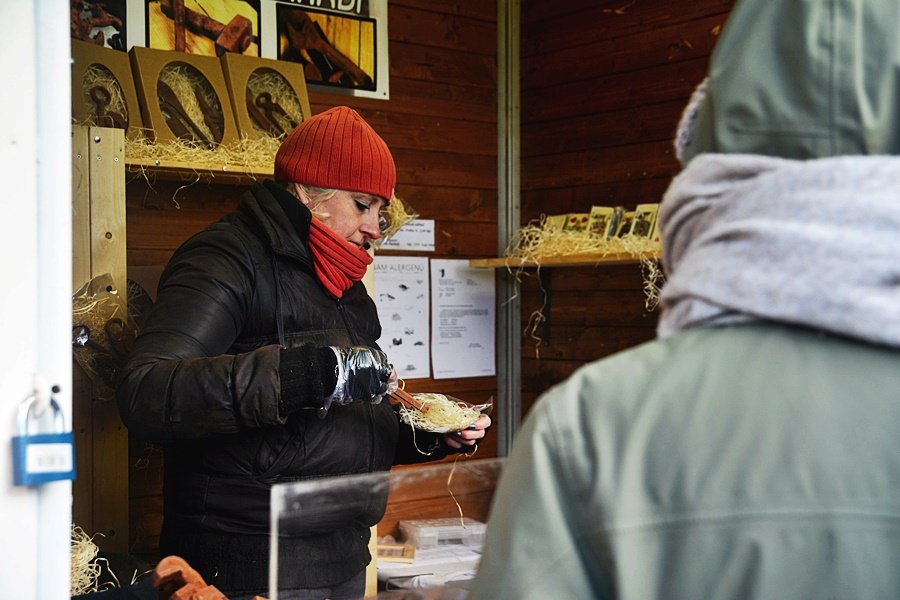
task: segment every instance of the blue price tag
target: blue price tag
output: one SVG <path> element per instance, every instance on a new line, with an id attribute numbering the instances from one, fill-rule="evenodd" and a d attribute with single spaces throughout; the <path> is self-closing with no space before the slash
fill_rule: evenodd
<path id="1" fill-rule="evenodd" d="M 54 481 L 75 479 L 74 440 L 72 432 L 43 434 L 15 436 L 12 441 L 13 447 L 14 484 L 28 486 L 41 484 Z"/>

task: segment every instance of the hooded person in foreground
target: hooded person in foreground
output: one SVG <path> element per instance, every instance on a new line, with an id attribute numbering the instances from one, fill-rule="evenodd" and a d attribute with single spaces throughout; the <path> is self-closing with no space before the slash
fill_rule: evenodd
<path id="1" fill-rule="evenodd" d="M 429 434 L 400 424 L 397 413 L 385 398 L 397 375 L 376 342 L 382 333 L 376 308 L 361 281 L 372 259 L 365 248 L 380 237 L 381 211 L 393 198 L 396 176 L 393 158 L 383 139 L 352 109 L 338 106 L 304 121 L 284 140 L 275 157 L 274 181 L 264 181 L 246 192 L 236 210 L 186 241 L 174 254 L 159 282 L 157 299 L 121 375 L 117 395 L 120 413 L 131 434 L 162 445 L 165 453 L 164 518 L 159 552 L 184 558 L 205 580 L 233 600 L 268 593 L 270 490 L 273 484 L 390 470 L 391 465 L 441 458 L 452 452 L 465 451 L 483 437 L 491 419 L 484 414 L 469 430 L 446 435 Z M 280 541 L 279 598 L 360 598 L 364 592 L 370 527 L 383 517 L 387 491 L 370 492 L 338 502 L 326 521 L 299 527 Z"/>
<path id="2" fill-rule="evenodd" d="M 482 561 L 468 600 L 560 598 L 685 599 L 710 598 L 773 599 L 852 598 L 856 600 L 900 598 L 900 156 L 900 4 L 894 0 L 743 0 L 734 7 L 711 59 L 710 72 L 683 116 L 676 143 L 684 168 L 671 184 L 660 206 L 665 273 L 657 340 L 589 364 L 542 395 L 518 434 L 492 503 Z"/>

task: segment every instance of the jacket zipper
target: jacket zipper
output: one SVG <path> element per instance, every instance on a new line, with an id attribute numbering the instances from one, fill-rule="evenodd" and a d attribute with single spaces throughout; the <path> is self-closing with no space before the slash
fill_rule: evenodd
<path id="1" fill-rule="evenodd" d="M 375 451 L 374 409 L 372 404 L 367 403 L 368 423 L 367 422 L 369 433 L 370 449 L 367 456 L 367 471 L 370 472 L 373 470 L 373 462 Z M 340 315 L 354 345 L 358 346 L 361 345 L 357 336 L 350 324 L 342 302 L 340 298 L 336 298 L 335 301 Z"/>
<path id="2" fill-rule="evenodd" d="M 357 336 L 355 332 L 351 327 L 348 319 L 342 302 L 340 298 L 336 298 L 335 301 L 340 315 L 349 334 L 354 345 L 358 346 L 361 345 Z"/>

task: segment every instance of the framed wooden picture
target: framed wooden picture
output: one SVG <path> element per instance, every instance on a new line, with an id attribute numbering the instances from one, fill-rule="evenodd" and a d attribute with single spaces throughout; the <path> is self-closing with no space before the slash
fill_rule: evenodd
<path id="1" fill-rule="evenodd" d="M 567 231 L 582 232 L 587 231 L 590 217 L 589 213 L 570 213 L 566 215 L 566 221 L 563 229 Z"/>
<path id="2" fill-rule="evenodd" d="M 157 141 L 172 141 L 179 139 L 213 150 L 220 145 L 237 143 L 238 135 L 227 87 L 219 59 L 215 57 L 159 50 L 136 46 L 129 51 L 136 86 L 145 125 L 153 129 L 150 136 Z"/>
<path id="3" fill-rule="evenodd" d="M 589 221 L 588 228 L 591 233 L 603 239 L 608 239 L 610 236 L 610 226 L 614 212 L 613 207 L 605 206 L 592 206 L 589 216 Z"/>
<path id="4" fill-rule="evenodd" d="M 568 216 L 566 213 L 561 215 L 549 215 L 544 218 L 542 228 L 547 231 L 560 231 L 564 230 Z"/>
<path id="5" fill-rule="evenodd" d="M 618 228 L 616 233 L 616 237 L 623 237 L 630 234 L 635 214 L 635 211 L 627 211 L 627 210 L 621 213 L 621 218 L 618 224 Z"/>
<path id="6" fill-rule="evenodd" d="M 72 39 L 72 113 L 74 123 L 82 125 L 93 125 L 123 129 L 127 137 L 132 138 L 139 136 L 143 125 L 140 107 L 134 83 L 128 54 L 89 42 Z"/>
<path id="7" fill-rule="evenodd" d="M 311 113 L 303 70 L 299 64 L 231 53 L 226 53 L 220 57 L 231 100 L 239 135 L 248 139 L 257 139 L 266 135 L 277 138 L 287 135 L 296 126 L 310 117 Z"/>
<path id="8" fill-rule="evenodd" d="M 645 238 L 651 238 L 655 224 L 659 203 L 653 204 L 641 204 L 637 205 L 635 211 L 630 233 L 634 236 Z"/>

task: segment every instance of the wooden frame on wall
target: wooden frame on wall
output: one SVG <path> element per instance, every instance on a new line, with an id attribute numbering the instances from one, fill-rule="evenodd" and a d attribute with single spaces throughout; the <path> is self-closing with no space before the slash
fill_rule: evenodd
<path id="1" fill-rule="evenodd" d="M 222 145 L 231 145 L 239 139 L 225 78 L 218 58 L 171 51 L 157 50 L 135 46 L 129 52 L 139 99 L 145 124 L 151 128 L 153 140 L 162 142 L 188 139 L 212 149 Z M 192 79 L 192 93 L 179 95 L 161 81 L 165 73 L 180 70 Z M 200 105 L 191 107 L 187 104 L 195 102 Z"/>
<path id="2" fill-rule="evenodd" d="M 265 135 L 280 137 L 287 134 L 297 125 L 311 117 L 311 112 L 303 69 L 299 64 L 240 55 L 232 53 L 226 53 L 220 57 L 232 104 L 234 116 L 240 137 L 251 139 L 257 139 Z"/>
<path id="3" fill-rule="evenodd" d="M 128 55 L 122 52 L 72 38 L 72 114 L 75 124 L 92 125 L 124 129 L 129 139 L 138 136 L 143 125 L 142 117 Z"/>

